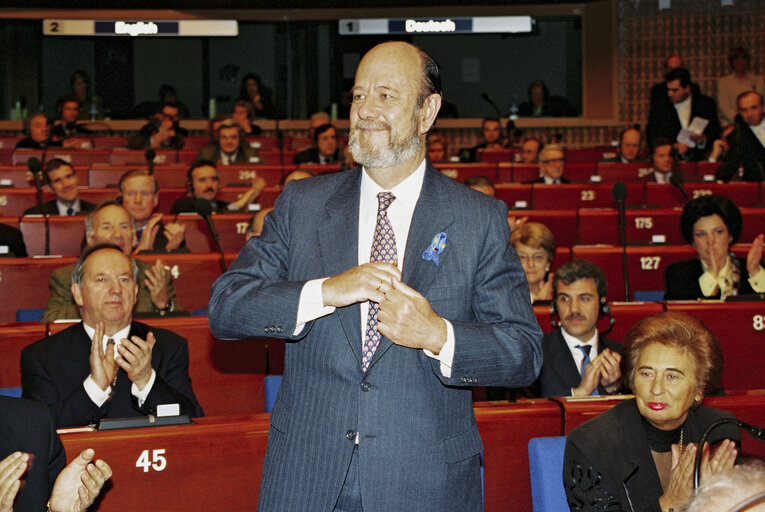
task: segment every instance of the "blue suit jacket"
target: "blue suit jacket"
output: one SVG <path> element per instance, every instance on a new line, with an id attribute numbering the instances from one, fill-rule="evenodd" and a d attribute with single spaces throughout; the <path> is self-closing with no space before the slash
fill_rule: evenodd
<path id="1" fill-rule="evenodd" d="M 271 426 L 260 495 L 260 510 L 331 511 L 341 490 L 358 432 L 360 484 L 365 511 L 482 510 L 479 461 L 482 444 L 475 424 L 470 385 L 521 386 L 534 382 L 541 364 L 540 331 L 529 302 L 527 285 L 518 257 L 510 245 L 505 205 L 453 181 L 428 166 L 409 232 L 402 280 L 425 296 L 437 314 L 452 322 L 456 339 L 451 378 L 442 377 L 439 363 L 421 351 L 398 346 L 383 337 L 366 373 L 361 371 L 361 324 L 359 304 L 341 308 L 306 325 L 298 336 L 293 336 L 300 292 L 307 280 L 335 275 L 357 265 L 360 169 L 290 182 L 267 218 L 262 237 L 250 240 L 227 272 L 213 286 L 210 304 L 210 328 L 220 338 L 267 336 L 287 338 L 284 378 L 271 418 Z M 438 265 L 421 257 L 437 233 L 447 233 L 447 241 Z"/>

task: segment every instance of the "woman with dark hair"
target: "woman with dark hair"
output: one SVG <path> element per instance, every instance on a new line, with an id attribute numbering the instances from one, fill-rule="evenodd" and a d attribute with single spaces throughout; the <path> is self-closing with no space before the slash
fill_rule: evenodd
<path id="1" fill-rule="evenodd" d="M 83 120 L 89 119 L 93 117 L 96 119 L 103 119 L 104 115 L 102 101 L 101 97 L 91 94 L 89 89 L 90 85 L 90 80 L 86 71 L 82 70 L 77 70 L 71 75 L 70 82 L 71 94 L 75 96 L 80 102 L 80 109 L 78 119 Z M 62 101 L 59 100 L 59 107 Z"/>
<path id="2" fill-rule="evenodd" d="M 723 360 L 719 342 L 712 332 L 698 319 L 682 312 L 671 311 L 643 318 L 625 337 L 621 362 L 624 384 L 634 392 L 635 398 L 626 400 L 599 416 L 575 428 L 567 437 L 564 458 L 563 479 L 571 511 L 662 511 L 681 510 L 692 495 L 693 466 L 701 434 L 710 424 L 723 417 L 731 417 L 730 413 L 699 405 L 703 398 L 717 387 L 722 372 Z M 740 441 L 739 429 L 731 424 L 714 430 L 708 439 L 715 449 L 704 446 L 700 476 L 702 480 L 733 467 L 737 456 L 736 443 Z"/>
<path id="3" fill-rule="evenodd" d="M 665 272 L 665 300 L 721 299 L 733 295 L 748 295 L 765 292 L 765 271 L 761 264 L 764 234 L 758 235 L 753 242 L 746 259 L 736 257 L 730 250 L 730 246 L 738 240 L 742 230 L 742 218 L 739 210 L 733 202 L 721 195 L 700 196 L 686 204 L 681 215 L 681 228 L 684 239 L 697 250 L 698 258 L 674 263 L 668 266 Z"/>
<path id="4" fill-rule="evenodd" d="M 242 79 L 239 99 L 249 101 L 254 105 L 255 118 L 262 118 L 271 119 L 276 118 L 277 110 L 271 92 L 263 86 L 259 76 L 253 73 L 247 73 Z"/>

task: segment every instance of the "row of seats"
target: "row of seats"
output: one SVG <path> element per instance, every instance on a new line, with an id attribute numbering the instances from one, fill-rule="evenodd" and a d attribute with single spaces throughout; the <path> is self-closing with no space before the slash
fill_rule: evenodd
<path id="1" fill-rule="evenodd" d="M 119 149 L 126 148 L 128 137 L 124 136 L 108 136 L 95 135 L 74 137 L 70 138 L 77 142 L 77 146 L 84 149 Z M 279 139 L 274 136 L 246 136 L 244 142 L 254 148 L 268 150 L 280 148 Z M 314 143 L 311 137 L 301 137 L 283 136 L 281 145 L 284 149 L 298 151 Z M 197 150 L 209 143 L 210 139 L 205 136 L 183 136 L 184 149 Z M 18 142 L 24 138 L 23 136 L 16 136 L 2 135 L 0 139 L 0 151 L 14 150 Z"/>
<path id="2" fill-rule="evenodd" d="M 114 472 L 113 483 L 99 501 L 99 511 L 124 510 L 126 502 L 135 510 L 180 510 L 188 508 L 189 496 L 194 496 L 194 508 L 201 510 L 250 510 L 257 503 L 269 426 L 269 414 L 257 414 L 248 416 L 199 418 L 191 425 L 187 425 L 99 432 L 60 432 L 69 461 L 86 448 L 94 448 L 97 454 L 108 461 Z M 488 512 L 511 510 L 532 510 L 531 487 L 527 447 L 531 438 L 566 435 L 573 427 L 619 403 L 617 398 L 594 400 L 532 400 L 515 403 L 476 403 L 474 408 L 478 429 L 482 438 L 484 509 Z M 745 422 L 757 425 L 765 425 L 765 395 L 761 392 L 704 399 L 706 405 L 729 411 Z M 744 434 L 742 438 L 742 453 L 765 456 L 765 445 Z M 198 492 L 202 488 L 214 488 L 216 492 Z M 231 471 L 239 466 L 247 471 Z"/>
<path id="3" fill-rule="evenodd" d="M 198 380 L 205 384 L 198 394 L 200 402 L 210 415 L 222 415 L 265 411 L 263 379 L 266 374 L 282 374 L 284 366 L 284 342 L 259 339 L 254 343 L 218 340 L 210 333 L 207 316 L 145 319 L 147 323 L 172 330 L 188 339 L 191 362 L 191 376 L 197 389 Z M 598 326 L 600 331 L 610 338 L 620 342 L 631 327 L 646 316 L 668 310 L 682 311 L 701 318 L 719 338 L 725 360 L 722 385 L 727 390 L 765 389 L 765 346 L 758 342 L 765 330 L 765 309 L 762 302 L 740 302 L 726 303 L 714 302 L 613 303 L 610 317 L 601 319 Z M 67 323 L 56 322 L 51 324 L 33 323 L 11 323 L 0 325 L 0 387 L 20 386 L 19 357 L 21 349 L 31 342 L 62 329 Z M 542 330 L 548 332 L 554 329 L 549 306 L 535 306 L 534 310 Z M 474 388 L 474 400 L 483 400 L 486 396 L 483 388 Z M 208 276 L 187 276 L 191 279 L 211 281 L 214 277 L 210 271 Z M 182 301 L 191 297 L 181 295 Z"/>

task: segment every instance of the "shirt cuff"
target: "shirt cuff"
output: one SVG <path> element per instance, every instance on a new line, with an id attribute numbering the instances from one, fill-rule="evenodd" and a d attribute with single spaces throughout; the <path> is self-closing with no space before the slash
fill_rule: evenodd
<path id="1" fill-rule="evenodd" d="M 440 362 L 440 370 L 443 377 L 447 378 L 451 378 L 455 346 L 455 340 L 453 326 L 447 319 L 441 319 L 445 322 L 447 330 L 447 338 L 438 355 L 427 349 L 422 349 L 427 356 Z"/>
<path id="2" fill-rule="evenodd" d="M 302 331 L 306 323 L 327 315 L 332 313 L 336 310 L 334 306 L 325 306 L 323 302 L 322 291 L 322 284 L 329 278 L 321 278 L 307 281 L 302 288 L 298 305 L 296 326 L 292 336 L 298 336 Z"/>
<path id="3" fill-rule="evenodd" d="M 156 372 L 152 367 L 152 372 L 149 380 L 143 389 L 144 390 L 139 390 L 135 383 L 132 384 L 131 389 L 131 394 L 137 398 L 138 403 L 139 407 L 143 406 L 151 390 L 156 378 Z"/>
<path id="4" fill-rule="evenodd" d="M 718 285 L 716 278 L 712 276 L 710 272 L 706 271 L 700 276 L 698 281 L 703 295 L 706 297 L 712 296 L 714 293 Z"/>
<path id="5" fill-rule="evenodd" d="M 753 290 L 758 293 L 765 293 L 765 269 L 760 264 L 759 270 L 755 274 L 750 276 L 748 280 Z"/>
<path id="6" fill-rule="evenodd" d="M 83 383 L 84 388 L 91 401 L 99 408 L 111 397 L 112 389 L 109 385 L 106 390 L 102 390 L 94 381 L 91 375 L 88 376 Z"/>

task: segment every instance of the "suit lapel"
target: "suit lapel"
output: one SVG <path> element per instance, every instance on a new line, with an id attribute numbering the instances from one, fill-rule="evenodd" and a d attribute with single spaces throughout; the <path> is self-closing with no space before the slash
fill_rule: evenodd
<path id="1" fill-rule="evenodd" d="M 554 340 L 556 346 L 553 348 L 554 360 L 555 374 L 560 376 L 560 382 L 562 387 L 569 388 L 565 383 L 572 382 L 579 382 L 581 378 L 580 374 L 577 370 L 576 364 L 570 350 L 568 345 L 565 341 L 559 328 L 556 332 Z"/>
<path id="2" fill-rule="evenodd" d="M 321 223 L 318 232 L 318 239 L 323 275 L 334 276 L 358 265 L 358 236 L 359 198 L 361 169 L 346 171 L 348 176 L 346 180 L 338 185 L 335 194 L 328 199 L 325 205 L 325 217 Z M 361 327 L 359 304 L 338 308 L 335 312 L 340 321 L 349 343 L 360 364 L 361 360 L 361 344 L 360 339 Z"/>
<path id="3" fill-rule="evenodd" d="M 61 365 L 64 370 L 73 381 L 80 380 L 83 373 L 87 376 L 90 372 L 90 351 L 91 341 L 84 329 L 82 321 L 70 328 L 74 330 L 71 339 L 71 350 L 68 357 L 69 361 L 65 364 Z"/>
<path id="4" fill-rule="evenodd" d="M 415 208 L 407 240 L 402 278 L 403 282 L 425 296 L 440 269 L 453 250 L 449 251 L 448 226 L 452 224 L 454 218 L 450 202 L 444 200 L 445 182 L 440 180 L 452 179 L 443 177 L 428 162 L 420 195 Z M 428 249 L 434 237 L 441 232 L 447 233 L 447 244 L 445 250 L 440 256 L 438 266 L 433 262 L 422 257 L 423 252 Z M 370 368 L 394 344 L 388 339 L 381 336 L 381 340 L 370 364 Z"/>

